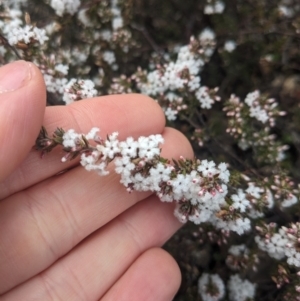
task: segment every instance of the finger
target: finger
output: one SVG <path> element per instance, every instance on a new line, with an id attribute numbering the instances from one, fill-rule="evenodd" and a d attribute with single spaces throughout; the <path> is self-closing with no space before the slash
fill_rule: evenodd
<path id="1" fill-rule="evenodd" d="M 181 279 L 180 269 L 174 259 L 165 251 L 159 248 L 154 248 L 147 251 L 141 255 L 109 290 L 101 299 L 101 301 L 109 301 L 113 300 L 124 301 L 141 301 L 139 300 L 148 301 L 171 301 L 179 288 Z"/>
<path id="2" fill-rule="evenodd" d="M 10 301 L 21 300 L 25 301 L 34 300 L 52 301 L 53 300 L 70 300 L 74 301 L 89 300 L 97 300 L 101 298 L 128 269 L 135 260 L 148 249 L 162 245 L 181 225 L 174 216 L 171 204 L 161 202 L 153 195 L 146 200 L 135 205 L 89 237 L 64 257 L 59 260 L 48 269 L 12 290 L 2 297 L 1 301 Z"/>
<path id="3" fill-rule="evenodd" d="M 89 132 L 92 127 L 99 127 L 101 136 L 105 139 L 107 134 L 118 131 L 120 139 L 124 139 L 130 136 L 137 137 L 143 135 L 148 135 L 162 132 L 165 124 L 165 118 L 161 109 L 157 103 L 150 98 L 142 95 L 134 94 L 130 95 L 117 95 L 107 96 L 76 102 L 68 106 L 47 107 L 43 124 L 51 135 L 57 127 L 61 127 L 67 130 L 74 129 L 79 132 L 84 133 Z M 61 158 L 63 154 L 60 147 L 42 159 L 37 151 L 31 151 L 26 159 L 16 171 L 0 185 L 0 199 L 8 196 L 21 190 L 31 186 L 60 172 L 65 169 L 78 164 L 78 160 L 62 163 Z"/>
<path id="4" fill-rule="evenodd" d="M 31 148 L 40 129 L 44 114 L 46 98 L 44 81 L 42 76 L 38 69 L 31 63 L 23 61 L 17 61 L 0 68 L 0 143 L 1 147 L 0 158 L 0 182 L 12 172 L 23 160 L 27 155 Z"/>
<path id="5" fill-rule="evenodd" d="M 100 177 L 94 173 L 89 173 L 81 167 L 76 167 L 68 172 L 39 184 L 27 190 L 25 196 L 21 193 L 16 194 L 0 203 L 0 220 L 2 231 L 0 235 L 0 253 L 4 255 L 0 256 L 0 275 L 4 275 L 0 279 L 0 292 L 4 292 L 10 288 L 40 272 L 69 251 L 84 238 L 145 197 L 146 193 L 136 193 L 128 194 L 123 186 L 119 182 L 119 177 L 113 173 L 106 177 Z M 172 129 L 167 129 L 164 133 L 165 142 L 163 155 L 174 159 L 180 155 L 191 156 L 192 152 L 190 145 L 182 134 Z"/>

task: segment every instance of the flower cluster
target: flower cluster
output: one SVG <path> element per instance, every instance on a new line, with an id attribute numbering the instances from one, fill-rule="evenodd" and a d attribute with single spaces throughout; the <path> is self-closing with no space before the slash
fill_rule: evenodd
<path id="1" fill-rule="evenodd" d="M 222 299 L 225 295 L 225 286 L 223 281 L 218 274 L 210 274 L 204 273 L 199 279 L 198 285 L 198 289 L 203 301 L 218 301 Z M 244 301 L 251 300 L 255 297 L 256 285 L 247 280 L 242 280 L 240 276 L 237 274 L 232 276 L 231 276 L 228 282 L 228 287 L 230 300 L 235 301 Z"/>
<path id="2" fill-rule="evenodd" d="M 209 89 L 208 87 L 201 85 L 201 80 L 199 73 L 207 60 L 211 57 L 215 47 L 215 36 L 213 31 L 206 27 L 199 35 L 198 38 L 191 37 L 189 45 L 178 48 L 176 52 L 177 59 L 173 61 L 166 58 L 165 64 L 157 64 L 155 69 L 149 72 L 138 68 L 137 72 L 128 79 L 123 76 L 123 79 L 114 78 L 114 83 L 111 87 L 111 92 L 123 93 L 134 90 L 131 88 L 134 84 L 140 93 L 151 96 L 160 103 L 168 120 L 172 121 L 176 120 L 179 112 L 184 110 L 188 107 L 189 103 L 183 103 L 183 99 L 179 96 L 184 91 L 199 103 L 201 108 L 210 109 L 215 102 L 221 100 L 217 93 L 219 88 Z"/>
<path id="3" fill-rule="evenodd" d="M 284 116 L 286 112 L 278 110 L 278 103 L 272 98 L 268 98 L 260 93 L 259 91 L 255 91 L 247 95 L 244 102 L 240 101 L 239 97 L 232 94 L 230 98 L 223 109 L 228 117 L 228 125 L 227 132 L 237 140 L 240 148 L 246 150 L 251 147 L 255 150 L 258 160 L 263 161 L 280 161 L 284 159 L 284 151 L 289 148 L 285 145 L 280 145 L 276 140 L 276 136 L 271 133 L 271 128 L 275 126 L 275 118 L 279 116 Z"/>
<path id="4" fill-rule="evenodd" d="M 42 45 L 49 39 L 46 34 L 46 32 L 44 29 L 40 29 L 36 27 L 29 25 L 27 25 L 23 27 L 16 27 L 12 29 L 13 30 L 8 33 L 7 39 L 8 37 L 8 42 L 12 45 L 16 45 L 20 47 L 21 44 L 28 44 L 31 42 L 37 42 Z"/>
<path id="5" fill-rule="evenodd" d="M 281 227 L 277 233 L 275 230 L 275 224 L 266 225 L 262 228 L 260 227 L 258 228 L 260 235 L 255 237 L 257 243 L 259 248 L 264 251 L 268 252 L 269 256 L 277 259 L 281 259 L 286 258 L 286 262 L 290 265 L 295 267 L 300 268 L 300 223 L 294 223 L 287 227 Z"/>
<path id="6" fill-rule="evenodd" d="M 78 9 L 81 3 L 81 1 L 79 0 L 51 0 L 50 4 L 53 9 L 54 9 L 56 14 L 61 17 L 66 13 L 73 15 Z"/>
<path id="7" fill-rule="evenodd" d="M 206 2 L 208 2 L 204 9 L 204 13 L 207 14 L 220 14 L 224 12 L 225 6 L 224 2 L 220 1 L 215 1 L 209 0 Z"/>
<path id="8" fill-rule="evenodd" d="M 65 84 L 63 99 L 63 101 L 67 104 L 69 104 L 75 101 L 75 100 L 79 100 L 87 98 L 91 98 L 97 96 L 98 93 L 93 82 L 90 80 L 79 80 L 74 78 L 69 81 L 69 82 Z"/>
<path id="9" fill-rule="evenodd" d="M 260 262 L 258 257 L 257 254 L 253 253 L 251 255 L 249 248 L 245 246 L 247 245 L 241 244 L 243 245 L 232 245 L 228 250 L 228 255 L 226 259 L 226 265 L 233 270 L 237 271 L 251 269 L 254 271 L 257 271 L 257 267 L 259 263 Z"/>
<path id="10" fill-rule="evenodd" d="M 210 274 L 204 273 L 199 279 L 198 285 L 198 289 L 203 301 L 216 301 L 220 300 L 224 297 L 225 293 L 225 287 L 223 282 L 219 275 L 215 274 Z"/>
<path id="11" fill-rule="evenodd" d="M 231 276 L 228 284 L 229 294 L 230 300 L 235 301 L 246 301 L 250 299 L 250 300 L 254 298 L 256 289 L 256 285 L 247 280 L 242 280 L 238 274 Z"/>
<path id="12" fill-rule="evenodd" d="M 54 141 L 59 137 L 64 150 L 67 154 L 63 157 L 62 162 L 80 155 L 82 165 L 88 170 L 95 170 L 101 175 L 107 175 L 106 167 L 114 158 L 115 170 L 121 177 L 121 183 L 130 191 L 154 191 L 163 202 L 177 201 L 177 206 L 174 214 L 183 222 L 190 220 L 197 224 L 209 221 L 220 227 L 219 223 L 227 223 L 220 218 L 216 218 L 215 214 L 220 211 L 222 206 L 226 204 L 225 197 L 227 193 L 227 184 L 229 180 L 230 174 L 225 163 L 221 163 L 217 166 L 213 161 L 181 159 L 172 163 L 160 156 L 160 145 L 164 142 L 161 135 L 152 135 L 148 137 L 141 137 L 136 141 L 130 136 L 124 141 L 119 141 L 117 132 L 111 134 L 104 140 L 98 136 L 99 128 L 94 128 L 86 135 L 78 133 L 71 129 L 67 131 L 56 131 L 52 141 L 43 130 L 37 141 L 37 148 L 47 151 L 48 147 L 52 147 Z M 228 223 L 229 229 L 240 233 L 249 228 L 249 220 L 239 218 Z M 236 195 L 232 195 L 233 207 L 244 213 L 243 200 Z M 90 145 L 89 140 L 93 142 L 95 146 Z"/>

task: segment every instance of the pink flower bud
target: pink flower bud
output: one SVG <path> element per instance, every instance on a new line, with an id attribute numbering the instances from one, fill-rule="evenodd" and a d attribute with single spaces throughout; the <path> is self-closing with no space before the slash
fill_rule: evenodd
<path id="1" fill-rule="evenodd" d="M 198 196 L 203 196 L 204 194 L 204 189 L 202 189 L 198 192 Z"/>
<path id="2" fill-rule="evenodd" d="M 143 168 L 145 166 L 145 162 L 146 161 L 142 160 L 138 163 L 138 167 Z"/>

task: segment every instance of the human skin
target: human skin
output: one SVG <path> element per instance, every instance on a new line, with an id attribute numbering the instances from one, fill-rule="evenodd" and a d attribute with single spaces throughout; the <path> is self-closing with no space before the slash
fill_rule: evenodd
<path id="1" fill-rule="evenodd" d="M 165 118 L 159 106 L 150 98 L 140 95 L 113 95 L 80 101 L 68 106 L 45 107 L 46 99 L 45 87 L 41 73 L 33 64 L 19 61 L 0 68 L 0 271 L 0 301 L 33 301 L 76 300 L 161 301 L 172 300 L 180 284 L 180 272 L 176 263 L 169 254 L 160 248 L 180 226 L 173 214 L 173 205 L 160 202 L 153 194 L 146 192 L 134 192 L 129 194 L 119 182 L 119 177 L 112 170 L 108 176 L 102 177 L 93 172 L 88 172 L 78 165 L 78 160 L 62 163 L 61 158 L 63 154 L 61 149 L 56 149 L 42 158 L 32 147 L 42 125 L 51 133 L 59 126 L 66 130 L 72 128 L 79 132 L 86 133 L 93 127 L 99 127 L 101 137 L 118 130 L 120 141 L 128 136 L 137 137 L 161 133 L 165 140 L 163 147 L 162 156 L 167 158 L 192 157 L 193 153 L 190 145 L 185 137 L 178 131 L 165 127 Z"/>

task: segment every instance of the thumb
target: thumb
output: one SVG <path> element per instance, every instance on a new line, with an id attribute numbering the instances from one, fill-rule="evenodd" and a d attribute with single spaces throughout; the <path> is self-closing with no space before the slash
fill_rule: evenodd
<path id="1" fill-rule="evenodd" d="M 9 175 L 24 159 L 32 147 L 39 132 L 43 119 L 45 109 L 46 95 L 45 86 L 42 74 L 34 64 L 23 61 L 18 61 L 4 66 L 0 68 L 0 182 Z"/>

